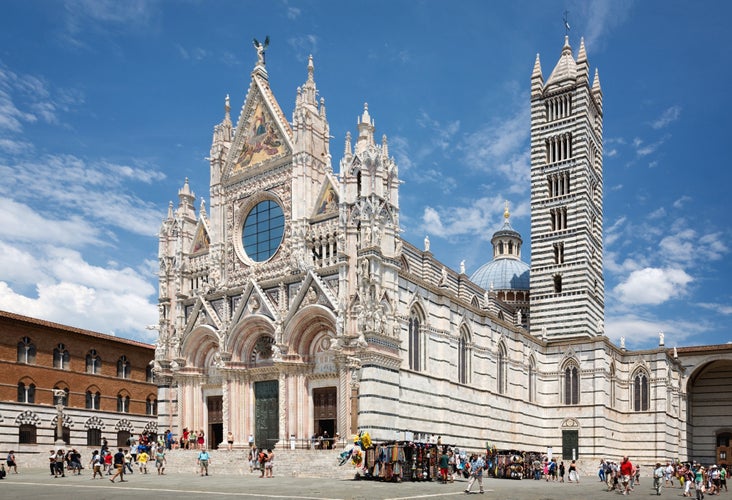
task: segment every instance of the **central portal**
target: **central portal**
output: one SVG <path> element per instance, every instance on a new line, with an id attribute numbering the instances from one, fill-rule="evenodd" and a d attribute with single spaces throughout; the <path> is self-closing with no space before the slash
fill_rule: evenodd
<path id="1" fill-rule="evenodd" d="M 336 425 L 337 401 L 337 387 L 320 388 L 313 389 L 314 423 L 314 428 L 317 436 L 323 436 L 323 446 L 329 448 L 335 435 L 338 431 Z"/>
<path id="2" fill-rule="evenodd" d="M 254 386 L 255 406 L 255 443 L 257 447 L 266 449 L 274 447 L 279 438 L 279 403 L 278 399 L 279 389 L 279 385 L 277 380 L 255 382 Z"/>

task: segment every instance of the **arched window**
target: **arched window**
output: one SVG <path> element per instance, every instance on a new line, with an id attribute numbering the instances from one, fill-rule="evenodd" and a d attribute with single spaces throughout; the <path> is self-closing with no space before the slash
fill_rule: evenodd
<path id="1" fill-rule="evenodd" d="M 92 392 L 92 390 L 88 390 L 86 393 L 86 409 L 100 410 L 100 402 L 101 396 L 99 391 Z"/>
<path id="2" fill-rule="evenodd" d="M 579 404 L 580 385 L 579 374 L 579 369 L 574 363 L 570 363 L 564 370 L 564 405 L 574 405 Z"/>
<path id="3" fill-rule="evenodd" d="M 507 354 L 506 349 L 504 344 L 500 344 L 498 348 L 497 369 L 497 392 L 500 394 L 505 394 L 507 389 Z"/>
<path id="4" fill-rule="evenodd" d="M 60 404 L 65 407 L 68 406 L 68 402 L 69 390 L 68 388 L 62 388 L 58 386 L 54 386 L 53 404 L 56 405 Z M 63 395 L 56 396 L 54 392 L 61 389 L 64 391 Z"/>
<path id="5" fill-rule="evenodd" d="M 101 429 L 95 428 L 88 428 L 87 431 L 87 446 L 100 446 L 102 443 L 102 433 Z"/>
<path id="6" fill-rule="evenodd" d="M 130 363 L 124 355 L 119 358 L 117 365 L 117 377 L 126 379 L 130 377 Z"/>
<path id="7" fill-rule="evenodd" d="M 470 351 L 469 349 L 470 339 L 468 331 L 464 329 L 461 334 L 458 346 L 458 381 L 462 384 L 466 384 L 470 382 L 469 378 L 470 372 Z"/>
<path id="8" fill-rule="evenodd" d="M 117 411 L 120 413 L 129 413 L 129 409 L 130 397 L 122 394 L 118 394 L 117 399 Z"/>
<path id="9" fill-rule="evenodd" d="M 420 329 L 421 321 L 416 311 L 412 311 L 409 321 L 409 368 L 418 372 L 421 368 L 421 333 Z"/>
<path id="10" fill-rule="evenodd" d="M 37 430 L 35 425 L 31 424 L 21 424 L 19 427 L 19 444 L 37 444 Z"/>
<path id="11" fill-rule="evenodd" d="M 644 411 L 648 411 L 650 406 L 649 385 L 648 376 L 645 371 L 640 370 L 635 376 L 633 380 L 633 410 L 637 412 Z"/>
<path id="12" fill-rule="evenodd" d="M 29 337 L 23 337 L 18 344 L 17 349 L 17 359 L 18 363 L 31 364 L 35 363 L 36 348 Z"/>
<path id="13" fill-rule="evenodd" d="M 157 415 L 157 399 L 153 396 L 152 395 L 147 397 L 146 404 L 146 414 L 149 415 Z"/>
<path id="14" fill-rule="evenodd" d="M 611 408 L 615 408 L 616 392 L 616 377 L 615 366 L 613 363 L 610 367 L 610 386 L 609 397 L 610 399 L 609 404 Z"/>
<path id="15" fill-rule="evenodd" d="M 96 350 L 92 348 L 86 356 L 86 372 L 92 374 L 97 374 L 101 373 L 101 359 Z"/>
<path id="16" fill-rule="evenodd" d="M 70 357 L 69 353 L 64 344 L 60 343 L 54 350 L 53 358 L 54 368 L 67 370 L 69 367 Z"/>
<path id="17" fill-rule="evenodd" d="M 17 401 L 21 403 L 28 403 L 30 404 L 35 403 L 35 385 L 32 383 L 26 384 L 22 382 L 18 382 L 18 388 Z"/>
<path id="18" fill-rule="evenodd" d="M 529 402 L 534 402 L 536 399 L 536 364 L 535 360 L 532 356 L 529 361 L 528 372 L 528 398 Z"/>

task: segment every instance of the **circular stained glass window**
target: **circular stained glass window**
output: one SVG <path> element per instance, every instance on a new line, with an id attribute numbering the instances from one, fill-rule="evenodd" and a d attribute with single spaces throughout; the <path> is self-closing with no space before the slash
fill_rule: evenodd
<path id="1" fill-rule="evenodd" d="M 266 200 L 257 204 L 246 217 L 243 228 L 242 236 L 244 249 L 248 257 L 256 262 L 262 262 L 267 260 L 275 254 L 281 243 L 284 232 L 284 216 L 282 208 L 274 201 Z"/>

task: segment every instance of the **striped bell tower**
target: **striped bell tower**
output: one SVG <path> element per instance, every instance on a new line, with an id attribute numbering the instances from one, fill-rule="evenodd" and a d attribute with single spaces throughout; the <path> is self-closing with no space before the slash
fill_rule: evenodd
<path id="1" fill-rule="evenodd" d="M 560 57 L 548 80 L 544 82 L 538 53 L 531 78 L 531 213 L 530 332 L 549 341 L 602 335 L 604 330 L 603 228 L 603 148 L 602 129 L 603 109 L 602 94 L 597 69 L 590 85 L 589 68 L 583 39 L 575 61 L 567 36 Z"/>

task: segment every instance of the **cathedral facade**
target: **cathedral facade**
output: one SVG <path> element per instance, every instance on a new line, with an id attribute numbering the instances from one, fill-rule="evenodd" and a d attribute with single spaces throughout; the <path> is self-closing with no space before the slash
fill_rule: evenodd
<path id="1" fill-rule="evenodd" d="M 214 447 L 230 430 L 240 446 L 253 433 L 258 446 L 268 446 L 325 432 L 347 436 L 367 430 L 375 440 L 442 438 L 442 442 L 478 450 L 488 442 L 504 449 L 548 450 L 567 458 L 615 457 L 628 453 L 647 461 L 714 453 L 712 441 L 690 450 L 687 389 L 691 369 L 660 341 L 658 349 L 630 352 L 604 336 L 604 282 L 602 268 L 603 175 L 602 162 L 602 92 L 597 71 L 592 80 L 583 41 L 575 58 L 567 40 L 555 68 L 545 82 L 538 54 L 531 77 L 531 268 L 521 260 L 521 237 L 511 226 L 508 205 L 504 225 L 493 237 L 493 260 L 471 275 L 446 267 L 431 252 L 428 238 L 419 246 L 401 239 L 399 220 L 399 172 L 385 135 L 378 139 L 368 106 L 364 105 L 354 137 L 348 132 L 334 173 L 325 101 L 318 99 L 312 58 L 308 61 L 306 81 L 296 90 L 294 111 L 289 122 L 270 88 L 262 45 L 236 125 L 232 123 L 227 95 L 223 121 L 214 127 L 210 156 L 209 203 L 198 203 L 187 179 L 163 222 L 159 240 L 160 282 L 159 290 L 160 332 L 155 359 L 155 376 L 159 383 L 159 425 L 180 434 L 183 428 L 203 429 Z"/>

